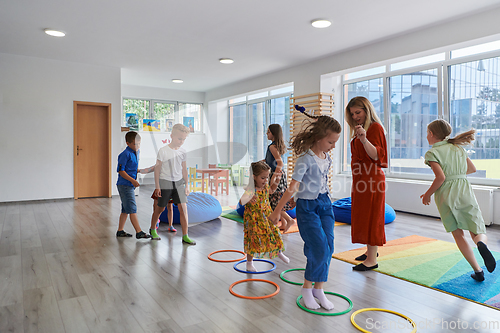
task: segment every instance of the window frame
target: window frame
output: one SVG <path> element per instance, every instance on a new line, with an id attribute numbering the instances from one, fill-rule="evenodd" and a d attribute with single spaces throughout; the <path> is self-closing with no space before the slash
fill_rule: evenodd
<path id="1" fill-rule="evenodd" d="M 169 100 L 157 99 L 152 98 L 146 99 L 147 98 L 127 97 L 122 97 L 121 107 L 122 119 L 122 124 L 125 113 L 123 108 L 123 104 L 124 100 L 140 100 L 149 102 L 148 117 L 154 117 L 154 107 L 155 103 L 170 104 L 174 104 L 174 123 L 183 123 L 180 118 L 179 111 L 179 104 L 187 104 L 200 105 L 200 130 L 196 130 L 192 133 L 204 133 L 204 123 L 203 119 L 204 113 L 204 103 L 196 102 L 189 102 Z M 155 133 L 171 133 L 166 131 L 166 124 L 160 124 L 161 131 Z M 142 128 L 143 128 L 142 124 L 143 123 L 139 124 L 139 128 L 138 132 L 144 132 Z"/>
<path id="2" fill-rule="evenodd" d="M 345 76 L 348 71 L 344 71 L 339 75 L 340 79 L 339 85 L 342 93 L 340 99 L 342 107 L 341 116 L 343 125 L 345 122 L 345 105 L 349 102 L 345 100 L 345 88 L 348 84 L 382 78 L 383 85 L 384 111 L 390 114 L 391 103 L 390 98 L 390 78 L 394 76 L 409 74 L 420 71 L 433 69 L 437 69 L 438 91 L 438 118 L 443 118 L 450 122 L 450 106 L 451 104 L 449 86 L 449 82 L 451 66 L 464 63 L 497 57 L 500 57 L 500 50 L 489 51 L 461 57 L 451 58 L 451 52 L 459 48 L 458 47 L 445 49 L 445 60 L 413 67 L 409 67 L 392 71 L 391 64 L 397 63 L 413 59 L 411 55 L 397 60 L 391 60 L 381 63 L 373 64 L 373 69 L 385 65 L 386 69 L 384 73 L 360 77 L 354 79 L 344 80 Z M 434 175 L 429 175 L 413 173 L 399 173 L 391 172 L 391 151 L 388 149 L 388 168 L 383 170 L 387 178 L 430 181 L 434 179 Z M 479 178 L 471 176 L 469 179 L 472 185 L 479 185 L 500 186 L 500 178 Z M 349 176 L 351 172 L 344 170 L 344 158 L 346 154 L 345 148 L 349 142 L 344 143 L 344 136 L 342 136 L 341 163 L 341 167 L 338 175 Z M 387 131 L 390 127 L 390 116 L 384 117 L 384 126 Z M 386 134 L 387 146 L 389 148 L 390 142 L 389 133 Z M 414 56 L 415 59 L 425 57 L 425 54 L 419 54 Z M 428 55 L 436 54 L 440 52 L 433 51 L 426 54 Z M 363 66 L 363 71 L 370 68 L 366 66 Z M 358 72 L 359 70 L 354 69 L 349 72 Z"/>

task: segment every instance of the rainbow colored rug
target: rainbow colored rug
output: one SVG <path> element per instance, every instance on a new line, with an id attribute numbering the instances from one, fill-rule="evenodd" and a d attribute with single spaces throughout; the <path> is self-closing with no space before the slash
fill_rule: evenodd
<path id="1" fill-rule="evenodd" d="M 478 282 L 469 277 L 473 271 L 454 243 L 414 235 L 387 242 L 383 247 L 379 247 L 379 267 L 376 271 L 441 291 L 500 310 L 500 252 L 492 252 L 497 262 L 497 269 L 492 273 L 488 273 L 484 265 L 485 281 Z M 333 258 L 355 264 L 360 263 L 353 259 L 364 253 L 366 248 L 361 248 L 334 254 Z M 475 247 L 474 252 L 479 263 L 483 265 L 483 261 Z"/>

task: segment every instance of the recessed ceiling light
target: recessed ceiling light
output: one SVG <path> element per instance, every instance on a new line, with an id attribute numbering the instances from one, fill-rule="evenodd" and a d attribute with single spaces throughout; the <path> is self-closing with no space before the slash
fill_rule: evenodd
<path id="1" fill-rule="evenodd" d="M 231 64 L 235 61 L 233 59 L 227 58 L 221 58 L 219 59 L 220 63 L 225 64 Z"/>
<path id="2" fill-rule="evenodd" d="M 65 33 L 63 32 L 51 29 L 46 29 L 43 31 L 47 34 L 51 36 L 58 37 L 64 37 L 65 35 Z"/>
<path id="3" fill-rule="evenodd" d="M 183 83 L 183 80 L 181 79 L 172 79 L 172 82 L 175 83 Z"/>
<path id="4" fill-rule="evenodd" d="M 330 26 L 331 24 L 331 22 L 327 20 L 323 19 L 316 19 L 318 20 L 313 20 L 311 23 L 313 27 L 318 28 L 325 28 Z"/>

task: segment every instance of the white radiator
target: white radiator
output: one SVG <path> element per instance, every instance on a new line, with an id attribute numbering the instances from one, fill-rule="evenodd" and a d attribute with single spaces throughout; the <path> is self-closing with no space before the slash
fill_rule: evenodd
<path id="1" fill-rule="evenodd" d="M 421 201 L 420 195 L 424 194 L 432 183 L 428 181 L 421 181 L 401 179 L 396 179 L 386 178 L 387 187 L 386 198 L 386 202 L 396 210 L 424 215 L 433 216 L 439 218 L 439 213 L 432 197 L 431 205 L 423 205 Z M 494 188 L 486 186 L 480 186 L 472 185 L 473 189 L 484 219 L 486 225 L 491 225 L 494 221 Z"/>

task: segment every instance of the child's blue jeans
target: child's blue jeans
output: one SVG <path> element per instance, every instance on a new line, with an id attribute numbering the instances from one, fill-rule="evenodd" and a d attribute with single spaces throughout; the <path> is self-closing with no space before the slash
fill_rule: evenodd
<path id="1" fill-rule="evenodd" d="M 316 282 L 326 282 L 328 278 L 329 267 L 334 249 L 334 226 L 335 220 L 331 201 L 327 193 L 319 195 L 317 199 L 312 200 L 298 199 L 296 205 L 296 210 L 297 222 L 300 234 L 304 242 L 304 254 L 307 258 L 307 262 L 304 276 L 306 280 Z"/>
<path id="2" fill-rule="evenodd" d="M 137 208 L 135 198 L 135 189 L 133 186 L 121 185 L 117 185 L 118 190 L 120 197 L 122 205 L 122 209 L 121 212 L 124 213 L 129 214 L 133 214 L 137 213 Z"/>

